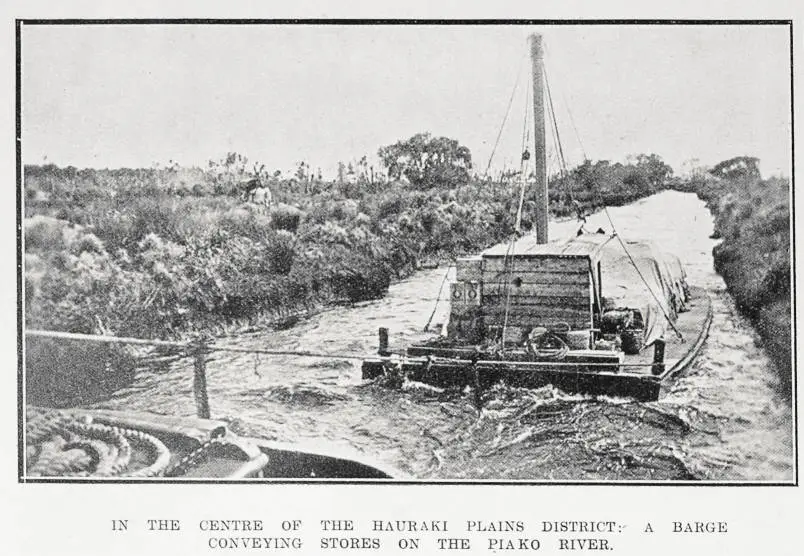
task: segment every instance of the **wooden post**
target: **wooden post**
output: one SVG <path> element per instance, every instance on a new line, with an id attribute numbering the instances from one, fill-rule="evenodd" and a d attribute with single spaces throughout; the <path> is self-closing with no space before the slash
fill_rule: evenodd
<path id="1" fill-rule="evenodd" d="M 532 68 L 533 91 L 534 135 L 533 171 L 536 182 L 534 188 L 535 212 L 535 226 L 538 245 L 548 243 L 548 190 L 546 166 L 546 149 L 544 103 L 544 85 L 542 36 L 533 33 L 530 37 L 530 45 Z"/>
<path id="2" fill-rule="evenodd" d="M 194 349 L 194 378 L 193 385 L 194 395 L 198 417 L 205 419 L 210 419 L 210 410 L 207 387 L 206 374 L 206 348 L 203 340 L 199 340 Z"/>
<path id="3" fill-rule="evenodd" d="M 654 342 L 654 354 L 652 370 L 652 375 L 662 375 L 665 371 L 665 365 L 664 361 L 665 357 L 665 342 L 663 339 L 659 339 Z"/>
<path id="4" fill-rule="evenodd" d="M 601 261 L 598 261 L 597 265 L 598 285 L 599 292 L 598 295 L 600 301 L 601 307 L 601 312 L 603 309 L 603 291 L 602 276 L 602 272 Z"/>
<path id="5" fill-rule="evenodd" d="M 384 327 L 379 327 L 379 342 L 378 355 L 385 356 L 389 355 L 389 347 L 388 328 Z"/>

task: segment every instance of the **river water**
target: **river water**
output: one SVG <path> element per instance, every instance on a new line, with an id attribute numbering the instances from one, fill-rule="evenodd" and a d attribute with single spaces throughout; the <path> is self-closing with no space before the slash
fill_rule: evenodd
<path id="1" fill-rule="evenodd" d="M 426 270 L 392 286 L 385 299 L 329 310 L 286 330 L 243 333 L 221 340 L 220 345 L 271 349 L 310 350 L 335 354 L 325 359 L 215 352 L 207 363 L 209 392 L 212 417 L 228 421 L 235 432 L 363 459 L 395 469 L 410 478 L 428 480 L 630 480 L 793 481 L 793 422 L 790 398 L 779 393 L 775 372 L 749 323 L 738 314 L 722 280 L 712 269 L 713 219 L 695 195 L 668 191 L 609 212 L 623 238 L 650 238 L 685 261 L 690 284 L 704 287 L 713 298 L 714 314 L 710 335 L 699 358 L 685 374 L 671 383 L 658 402 L 638 403 L 631 400 L 566 394 L 551 387 L 531 391 L 500 386 L 484 393 L 482 409 L 478 410 L 470 391 L 442 391 L 412 382 L 399 389 L 362 381 L 359 361 L 338 359 L 336 354 L 364 355 L 376 351 L 378 327 L 390 328 L 392 349 L 428 337 L 423 328 L 433 309 L 446 269 Z M 191 361 L 161 369 L 139 372 L 133 385 L 98 406 L 113 409 L 133 409 L 173 415 L 194 415 Z M 551 223 L 551 237 L 566 237 L 578 230 L 577 222 Z M 601 212 L 589 218 L 586 229 L 611 231 L 606 215 Z M 443 296 L 433 322 L 443 322 L 449 309 Z"/>

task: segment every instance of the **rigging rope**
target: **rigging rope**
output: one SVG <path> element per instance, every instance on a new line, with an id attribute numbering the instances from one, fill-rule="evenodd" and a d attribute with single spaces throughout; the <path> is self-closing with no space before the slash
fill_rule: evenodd
<path id="1" fill-rule="evenodd" d="M 55 477 L 60 476 L 81 476 L 110 477 L 115 476 L 138 477 L 149 477 L 161 475 L 170 463 L 170 452 L 159 439 L 143 431 L 96 423 L 64 411 L 29 406 L 26 410 L 26 471 L 29 476 Z M 150 461 L 142 461 L 132 466 L 133 444 L 128 440 L 133 440 L 140 448 L 149 452 Z"/>
<path id="2" fill-rule="evenodd" d="M 173 347 L 188 349 L 196 345 L 192 342 L 171 341 L 97 335 L 92 335 L 45 330 L 28 330 L 24 331 L 26 336 L 42 337 L 59 339 L 92 341 L 96 342 Z M 218 351 L 250 354 L 255 353 L 267 355 L 284 355 L 304 357 L 329 358 L 363 360 L 365 356 L 353 354 L 328 353 L 302 350 L 285 350 L 254 348 L 243 348 L 235 346 L 227 346 L 205 345 L 206 351 Z"/>
<path id="3" fill-rule="evenodd" d="M 441 294 L 450 272 L 452 265 L 448 266 L 448 267 L 440 286 L 438 292 L 432 312 L 424 328 L 425 332 L 429 330 L 429 327 L 436 313 L 437 308 L 439 302 L 441 298 Z"/>
<path id="4" fill-rule="evenodd" d="M 655 294 L 637 265 L 622 239 L 614 230 L 613 223 L 612 225 L 613 235 L 615 235 L 622 247 L 646 288 L 656 302 L 661 312 L 668 323 L 679 339 L 683 342 L 685 338 L 674 324 L 662 305 L 656 294 Z"/>
<path id="5" fill-rule="evenodd" d="M 572 180 L 570 179 L 566 161 L 563 150 L 556 118 L 547 71 L 544 65 L 543 70 L 547 94 L 549 113 L 552 124 L 551 129 L 554 140 L 557 146 L 558 156 L 560 159 L 562 178 L 566 184 L 566 193 L 569 201 L 575 209 L 579 221 L 586 222 L 586 216 L 582 206 L 574 197 L 572 190 Z"/>
<path id="6" fill-rule="evenodd" d="M 515 231 L 516 235 L 521 235 L 521 218 L 524 199 L 526 177 L 525 179 L 527 165 L 530 155 L 527 149 L 530 137 L 528 122 L 529 122 L 528 101 L 530 99 L 529 90 L 526 94 L 525 112 L 523 120 L 523 133 L 521 153 L 522 153 L 520 168 L 520 193 L 515 222 Z"/>
<path id="7" fill-rule="evenodd" d="M 656 303 L 659 309 L 672 329 L 681 341 L 684 340 L 683 336 L 674 324 L 667 313 L 658 297 L 650 286 L 647 280 L 639 268 L 625 243 L 617 232 L 616 228 L 607 207 L 603 201 L 597 183 L 593 182 L 593 187 L 598 200 L 602 207 L 610 224 L 613 236 L 617 238 L 629 260 L 649 293 Z M 552 121 L 555 136 L 565 176 L 567 172 L 566 162 L 564 157 L 555 115 L 550 86 L 545 65 L 542 68 L 544 74 L 549 110 Z M 567 190 L 570 200 L 573 204 L 577 204 L 572 195 L 571 186 L 568 184 Z M 584 157 L 586 160 L 586 155 L 584 150 Z M 581 215 L 579 211 L 579 219 Z"/>
<path id="8" fill-rule="evenodd" d="M 656 302 L 659 309 L 666 320 L 679 339 L 683 342 L 684 340 L 683 336 L 674 324 L 664 308 L 661 302 L 645 278 L 623 240 L 616 230 L 616 228 L 606 205 L 602 204 L 603 208 L 612 230 L 612 236 L 617 238 L 624 251 L 635 270 L 645 286 L 647 290 Z M 595 190 L 600 202 L 603 203 L 599 190 L 595 184 Z"/>
<path id="9" fill-rule="evenodd" d="M 563 89 L 559 88 L 559 92 L 566 108 L 577 140 L 581 150 L 584 160 L 589 160 L 575 122 L 570 106 Z M 545 58 L 550 58 L 550 52 L 548 46 L 544 45 Z M 544 66 L 546 69 L 546 61 Z M 562 77 L 559 74 L 559 79 Z M 554 68 L 557 66 L 551 66 Z"/>
<path id="10" fill-rule="evenodd" d="M 579 144 L 584 160 L 588 159 L 585 149 L 582 142 L 571 111 L 569 105 L 562 91 L 561 93 L 563 102 L 567 108 L 567 111 L 569 115 L 570 121 Z"/>
<path id="11" fill-rule="evenodd" d="M 529 90 L 526 94 L 526 101 L 523 122 L 522 153 L 520 168 L 520 193 L 515 222 L 514 233 L 511 238 L 504 260 L 504 272 L 507 277 L 505 280 L 505 292 L 506 298 L 501 343 L 501 350 L 504 351 L 509 314 L 511 291 L 511 276 L 513 275 L 515 258 L 514 253 L 516 240 L 521 236 L 521 220 L 524 198 L 526 179 L 526 169 L 530 156 L 527 150 L 529 144 L 530 138 L 528 123 L 528 102 L 530 98 Z"/>
<path id="12" fill-rule="evenodd" d="M 587 222 L 581 205 L 575 198 L 572 191 L 572 181 L 569 177 L 569 172 L 563 150 L 563 146 L 561 142 L 559 129 L 557 123 L 557 119 L 553 102 L 550 84 L 547 72 L 546 65 L 543 65 L 543 70 L 546 88 L 548 103 L 549 113 L 552 124 L 551 129 L 555 141 L 557 145 L 558 155 L 560 160 L 563 177 L 566 181 L 566 192 L 570 202 L 576 209 L 578 219 Z M 584 154 L 584 159 L 587 158 L 582 146 L 581 147 Z"/>
<path id="13" fill-rule="evenodd" d="M 505 114 L 501 124 L 485 170 L 485 175 L 488 176 L 488 175 L 492 161 L 499 143 L 512 106 L 516 91 L 517 90 L 522 72 L 522 61 L 520 61 L 519 69 L 511 95 L 509 99 Z M 523 54 L 523 61 L 525 57 Z"/>
<path id="14" fill-rule="evenodd" d="M 546 90 L 549 109 L 556 143 L 560 159 L 562 170 L 565 175 L 567 174 L 567 166 L 560 138 L 559 130 L 557 124 L 551 92 L 550 86 L 547 73 L 546 66 L 543 65 L 542 69 L 544 75 Z"/>
<path id="15" fill-rule="evenodd" d="M 513 257 L 514 247 L 516 239 L 516 233 L 511 238 L 504 260 L 504 273 L 507 277 L 505 280 L 505 292 L 506 298 L 503 325 L 501 333 L 501 352 L 505 350 L 505 341 L 508 322 L 511 291 L 510 276 L 513 275 L 514 264 L 515 258 Z"/>

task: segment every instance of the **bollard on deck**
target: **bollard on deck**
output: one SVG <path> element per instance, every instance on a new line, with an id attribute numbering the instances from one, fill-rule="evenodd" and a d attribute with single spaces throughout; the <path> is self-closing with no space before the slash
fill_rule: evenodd
<path id="1" fill-rule="evenodd" d="M 665 371 L 665 341 L 662 339 L 657 339 L 654 343 L 654 353 L 652 371 L 652 375 L 662 375 Z"/>
<path id="2" fill-rule="evenodd" d="M 380 327 L 378 332 L 379 334 L 379 341 L 378 354 L 381 356 L 385 356 L 389 355 L 389 343 L 388 328 L 384 327 Z"/>

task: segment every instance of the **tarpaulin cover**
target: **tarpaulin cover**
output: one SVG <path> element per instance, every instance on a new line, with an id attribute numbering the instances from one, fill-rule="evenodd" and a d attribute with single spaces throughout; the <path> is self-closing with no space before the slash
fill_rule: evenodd
<path id="1" fill-rule="evenodd" d="M 662 251 L 649 241 L 623 241 L 631 257 L 627 255 L 619 237 L 595 233 L 582 235 L 566 240 L 558 240 L 539 245 L 534 235 L 525 236 L 517 240 L 513 249 L 503 243 L 487 250 L 482 255 L 501 257 L 510 252 L 515 257 L 590 257 L 592 266 L 601 263 L 603 297 L 608 300 L 607 305 L 637 309 L 641 311 L 645 326 L 645 345 L 649 345 L 669 332 L 673 334 L 668 318 L 675 323 L 678 311 L 683 310 L 686 299 L 686 274 L 678 257 Z"/>
<path id="2" fill-rule="evenodd" d="M 614 238 L 599 247 L 598 256 L 600 261 L 603 285 L 603 297 L 618 306 L 641 309 L 645 324 L 645 345 L 649 345 L 669 332 L 672 333 L 667 317 L 674 322 L 677 318 L 677 312 L 683 310 L 687 299 L 685 287 L 686 274 L 678 257 L 660 250 L 650 242 L 623 241 L 631 258 L 629 258 L 618 238 Z"/>

